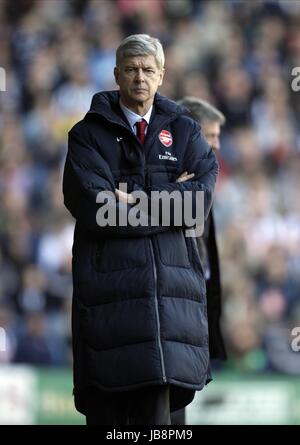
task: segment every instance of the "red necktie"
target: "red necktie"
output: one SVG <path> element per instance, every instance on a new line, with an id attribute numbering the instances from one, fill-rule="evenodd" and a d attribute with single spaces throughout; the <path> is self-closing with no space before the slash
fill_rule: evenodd
<path id="1" fill-rule="evenodd" d="M 136 122 L 136 125 L 135 123 L 137 130 L 137 136 L 141 142 L 142 146 L 144 144 L 145 136 L 145 130 L 147 126 L 147 124 L 146 120 L 142 119 L 141 121 Z"/>

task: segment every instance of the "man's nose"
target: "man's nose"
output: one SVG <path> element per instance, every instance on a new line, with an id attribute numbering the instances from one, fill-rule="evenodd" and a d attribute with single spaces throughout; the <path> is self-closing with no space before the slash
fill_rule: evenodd
<path id="1" fill-rule="evenodd" d="M 142 68 L 141 68 L 137 70 L 136 75 L 136 80 L 140 82 L 144 81 L 144 74 Z"/>
<path id="2" fill-rule="evenodd" d="M 220 141 L 218 137 L 215 137 L 213 141 L 213 147 L 215 150 L 219 150 L 220 148 Z"/>

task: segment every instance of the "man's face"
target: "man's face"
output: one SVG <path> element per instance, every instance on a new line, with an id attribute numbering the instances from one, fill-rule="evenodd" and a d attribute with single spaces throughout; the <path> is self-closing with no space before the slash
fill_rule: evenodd
<path id="1" fill-rule="evenodd" d="M 150 109 L 153 102 L 154 96 L 162 82 L 164 74 L 164 69 L 158 69 L 154 56 L 150 55 L 145 56 L 138 56 L 125 58 L 120 62 L 119 66 L 115 68 L 114 73 L 116 82 L 119 86 L 121 99 L 125 105 L 148 104 Z"/>
<path id="2" fill-rule="evenodd" d="M 220 127 L 220 123 L 218 122 L 210 122 L 207 121 L 203 122 L 202 127 L 203 133 L 207 141 L 212 148 L 216 151 L 220 149 L 220 131 L 221 133 Z"/>

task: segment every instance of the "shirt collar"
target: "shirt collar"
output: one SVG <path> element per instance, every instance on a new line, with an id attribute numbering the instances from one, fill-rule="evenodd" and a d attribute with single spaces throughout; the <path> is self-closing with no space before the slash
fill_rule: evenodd
<path id="1" fill-rule="evenodd" d="M 126 107 L 126 106 L 122 104 L 121 99 L 120 101 L 120 107 L 125 115 L 133 131 L 135 131 L 135 126 L 136 122 L 140 121 L 140 120 L 144 119 L 147 123 L 149 125 L 150 120 L 153 107 L 153 104 L 144 116 L 141 116 L 137 114 L 131 110 Z"/>

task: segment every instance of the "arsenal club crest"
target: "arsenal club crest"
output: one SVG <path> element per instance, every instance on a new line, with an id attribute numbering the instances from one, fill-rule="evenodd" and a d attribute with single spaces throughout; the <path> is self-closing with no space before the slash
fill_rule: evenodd
<path id="1" fill-rule="evenodd" d="M 169 147 L 171 146 L 173 142 L 172 135 L 169 131 L 165 130 L 162 130 L 159 135 L 159 139 L 164 146 Z"/>

